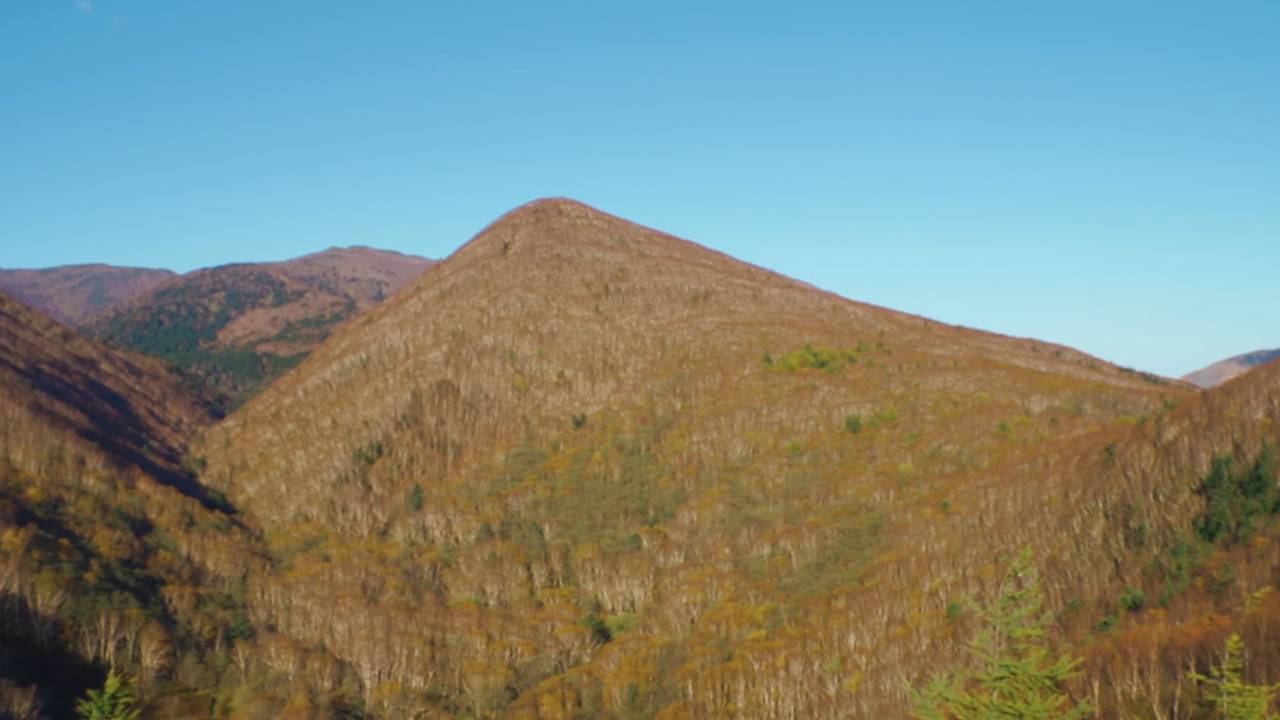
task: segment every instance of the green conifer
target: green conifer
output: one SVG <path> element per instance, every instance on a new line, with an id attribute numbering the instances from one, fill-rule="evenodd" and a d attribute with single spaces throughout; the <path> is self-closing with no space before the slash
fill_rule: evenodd
<path id="1" fill-rule="evenodd" d="M 1043 610 L 1044 598 L 1029 551 L 1023 551 L 1011 564 L 1001 585 L 999 598 L 991 606 L 974 608 L 987 625 L 969 649 L 977 667 L 933 678 L 923 691 L 913 693 L 913 716 L 922 720 L 1073 720 L 1088 717 L 1093 710 L 1084 702 L 1073 703 L 1062 687 L 1065 681 L 1075 676 L 1080 661 L 1066 653 L 1054 653 L 1045 637 L 1050 616 Z"/>
<path id="2" fill-rule="evenodd" d="M 76 712 L 81 720 L 137 720 L 141 711 L 134 709 L 136 701 L 130 682 L 111 668 L 101 690 L 87 690 L 87 698 L 77 701 Z"/>
<path id="3" fill-rule="evenodd" d="M 1216 711 L 1215 717 L 1224 720 L 1276 720 L 1280 717 L 1269 712 L 1279 690 L 1280 685 L 1251 685 L 1243 681 L 1244 659 L 1244 645 L 1239 635 L 1234 633 L 1227 638 L 1222 664 L 1211 668 L 1210 677 L 1192 672 L 1191 677 L 1196 682 L 1208 687 L 1206 698 Z"/>

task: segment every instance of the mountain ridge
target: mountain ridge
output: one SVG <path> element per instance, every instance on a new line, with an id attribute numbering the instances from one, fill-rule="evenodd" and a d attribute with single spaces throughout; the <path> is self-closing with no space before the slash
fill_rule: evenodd
<path id="1" fill-rule="evenodd" d="M 1221 384 L 1248 372 L 1257 367 L 1271 362 L 1280 357 L 1280 349 L 1254 351 L 1227 358 L 1185 375 L 1180 379 L 1194 384 L 1202 388 L 1210 388 Z"/>
<path id="2" fill-rule="evenodd" d="M 334 327 L 374 306 L 433 263 L 427 258 L 358 246 L 330 249 L 288 260 L 265 263 L 235 263 L 202 269 L 174 277 L 95 320 L 88 330 L 117 345 L 153 354 L 174 364 L 223 411 L 240 403 L 312 350 Z"/>
<path id="3" fill-rule="evenodd" d="M 100 263 L 87 263 L 35 269 L 0 269 L 0 287 L 18 299 L 56 320 L 75 327 L 83 326 L 102 314 L 176 276 L 171 270 L 116 266 Z"/>

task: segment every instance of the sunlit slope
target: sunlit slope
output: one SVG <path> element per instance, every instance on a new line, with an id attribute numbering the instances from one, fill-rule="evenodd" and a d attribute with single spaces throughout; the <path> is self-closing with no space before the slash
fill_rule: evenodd
<path id="1" fill-rule="evenodd" d="M 381 482 L 363 490 L 337 482 L 336 499 L 356 500 L 376 516 L 357 521 L 361 530 L 382 526 L 393 514 L 380 508 L 379 495 L 413 481 L 438 482 L 469 466 L 493 461 L 526 435 L 551 435 L 569 427 L 573 415 L 641 405 L 651 398 L 715 417 L 699 449 L 718 451 L 758 434 L 796 435 L 839 426 L 846 414 L 891 410 L 920 413 L 948 425 L 963 414 L 934 402 L 946 398 L 1010 405 L 1007 419 L 1060 402 L 1079 404 L 1076 414 L 1138 415 L 1160 396 L 1180 394 L 1181 388 L 1119 369 L 1060 346 L 966 330 L 847 300 L 570 201 L 540 201 L 505 216 L 386 305 L 331 338 L 309 363 L 214 430 L 204 447 L 211 465 L 207 477 L 252 503 L 263 519 L 332 519 L 333 511 L 309 495 L 309 487 L 343 478 L 363 448 L 382 455 L 398 487 Z M 852 351 L 855 358 L 834 388 L 818 387 L 810 378 L 764 365 L 766 354 L 777 360 L 806 346 Z M 997 429 L 974 422 L 954 428 L 988 441 Z M 408 427 L 405 419 L 421 417 L 432 427 Z"/>
<path id="2" fill-rule="evenodd" d="M 247 597 L 254 622 L 306 644 L 322 645 L 350 663 L 375 714 L 391 718 L 417 711 L 524 717 L 588 716 L 755 717 L 901 715 L 907 683 L 954 656 L 956 635 L 943 624 L 949 601 L 981 586 L 999 550 L 1030 542 L 1040 550 L 1070 548 L 1054 509 L 1062 502 L 1098 507 L 1089 473 L 1105 461 L 1103 449 L 1190 396 L 1187 386 L 1121 369 L 1060 346 L 962 329 L 844 299 L 570 201 L 541 201 L 510 212 L 397 296 L 333 335 L 309 359 L 211 430 L 196 451 L 208 465 L 202 476 L 265 533 L 280 572 L 251 577 Z M 1076 568 L 1071 576 L 1108 593 L 1116 579 Z M 1081 535 L 1105 551 L 1105 521 Z"/>

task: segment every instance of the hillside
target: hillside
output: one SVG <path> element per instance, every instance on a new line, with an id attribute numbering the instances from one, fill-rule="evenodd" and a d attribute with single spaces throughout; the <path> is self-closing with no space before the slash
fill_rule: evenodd
<path id="1" fill-rule="evenodd" d="M 45 457 L 27 456 L 22 436 L 30 428 L 38 426 L 52 433 L 78 438 L 93 449 L 94 454 L 122 461 L 156 477 L 176 478 L 182 474 L 181 463 L 188 441 L 213 420 L 207 408 L 181 388 L 178 378 L 157 361 L 144 357 L 117 353 L 40 314 L 0 292 L 0 374 L 4 381 L 0 388 L 8 415 L 3 448 L 11 460 L 22 455 L 27 463 L 40 463 Z"/>
<path id="2" fill-rule="evenodd" d="M 82 336 L 0 292 L 0 648 L 0 714 L 22 720 L 36 715 L 17 710 L 41 704 L 51 718 L 71 717 L 71 700 L 101 682 L 101 667 L 108 664 L 131 668 L 151 692 L 179 673 L 177 662 L 187 656 L 190 671 L 200 667 L 205 652 L 194 628 L 215 628 L 226 623 L 238 605 L 226 595 L 229 580 L 242 576 L 252 556 L 249 544 L 222 510 L 226 502 L 200 487 L 183 461 L 189 441 L 213 420 L 210 414 L 159 361 L 122 354 Z M 185 593 L 191 604 L 170 604 Z"/>
<path id="3" fill-rule="evenodd" d="M 1051 600 L 1095 624 L 1113 612 L 1114 598 L 1139 574 L 1125 524 L 1140 514 L 1155 545 L 1193 512 L 1195 482 L 1214 450 L 1246 450 L 1220 439 L 1257 431 L 1234 419 L 1202 444 L 1190 386 L 1116 367 L 1065 347 L 963 329 L 844 299 L 573 202 L 534 202 L 501 218 L 396 296 L 333 334 L 313 355 L 211 430 L 198 448 L 205 483 L 224 492 L 268 542 L 267 552 L 288 572 L 251 577 L 245 600 L 252 620 L 309 647 L 323 647 L 351 665 L 368 709 L 378 717 L 474 715 L 481 717 L 901 717 L 909 684 L 957 659 L 963 628 L 948 623 L 954 601 L 987 590 L 997 557 L 1030 545 L 1052 570 Z M 1167 418 L 1186 418 L 1177 459 L 1130 465 Z M 1134 497 L 1175 498 L 1170 509 Z"/>
<path id="4" fill-rule="evenodd" d="M 174 278 L 94 321 L 88 329 L 108 342 L 163 359 L 187 375 L 196 389 L 211 399 L 220 412 L 236 406 L 269 381 L 304 358 L 335 327 L 377 303 L 423 271 L 431 262 L 422 258 L 363 247 L 337 248 L 279 263 L 238 264 L 200 270 Z"/>
<path id="5" fill-rule="evenodd" d="M 95 317 L 116 307 L 142 294 L 176 275 L 170 270 L 122 267 L 99 264 L 86 264 L 37 269 L 0 270 L 0 289 L 54 319 L 75 327 L 88 323 Z"/>
<path id="6" fill-rule="evenodd" d="M 1266 364 L 1280 357 L 1280 349 L 1255 351 L 1232 357 L 1212 364 L 1201 369 L 1183 376 L 1182 380 L 1204 388 L 1214 387 L 1251 370 L 1256 367 Z"/>
<path id="7" fill-rule="evenodd" d="M 71 702 L 115 666 L 137 682 L 145 719 L 396 718 L 758 718 L 906 716 L 909 690 L 935 672 L 960 666 L 980 623 L 967 601 L 990 601 L 1005 558 L 1026 547 L 1042 567 L 1053 641 L 1084 660 L 1070 691 L 1106 717 L 1209 719 L 1188 670 L 1207 671 L 1230 631 L 1246 637 L 1251 682 L 1280 675 L 1280 534 L 1279 463 L 1267 448 L 1280 440 L 1280 365 L 1272 364 L 1208 391 L 1113 366 L 1064 347 L 968 330 L 847 300 L 568 200 L 538 201 L 507 214 L 399 293 L 337 329 L 308 358 L 219 423 L 158 361 L 108 348 L 0 295 L 0 644 L 0 712 L 24 720 L 71 717 Z"/>

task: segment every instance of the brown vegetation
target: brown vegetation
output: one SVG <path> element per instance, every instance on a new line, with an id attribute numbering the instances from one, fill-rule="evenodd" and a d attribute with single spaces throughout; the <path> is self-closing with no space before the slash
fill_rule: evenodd
<path id="1" fill-rule="evenodd" d="M 87 324 L 96 317 L 144 293 L 174 276 L 170 270 L 121 267 L 99 264 L 88 264 L 36 269 L 0 270 L 0 289 L 56 320 L 77 327 Z"/>
<path id="2" fill-rule="evenodd" d="M 192 444 L 186 465 L 216 502 L 210 507 L 118 468 L 108 489 L 62 482 L 38 465 L 14 463 L 0 507 L 6 542 L 25 549 L 0 574 L 17 584 L 35 645 L 68 647 L 78 658 L 115 661 L 144 680 L 151 716 L 245 717 L 775 718 L 905 716 L 910 686 L 962 661 L 976 625 L 965 600 L 992 598 L 1004 559 L 1027 547 L 1040 563 L 1055 644 L 1070 644 L 1085 661 L 1069 692 L 1105 717 L 1201 718 L 1203 694 L 1186 682 L 1189 667 L 1206 673 L 1230 631 L 1245 636 L 1254 680 L 1280 675 L 1280 592 L 1280 532 L 1270 511 L 1276 474 L 1264 451 L 1280 423 L 1280 366 L 1270 366 L 1203 395 L 1184 384 L 1119 368 L 1067 348 L 958 328 L 850 301 L 568 201 L 541 201 L 509 213 L 399 294 L 339 329 L 307 359 Z M 126 558 L 153 579 L 160 615 L 130 615 L 118 606 L 68 622 L 58 608 L 112 565 L 104 558 Z M 78 576 L 40 584 L 57 546 L 49 516 L 75 529 Z M 93 522 L 116 504 L 154 528 Z M 49 487 L 65 498 L 53 517 L 31 498 Z M 64 432 L 49 430 L 31 445 L 66 443 Z M 18 676 L 10 682 L 15 698 L 30 682 Z"/>

